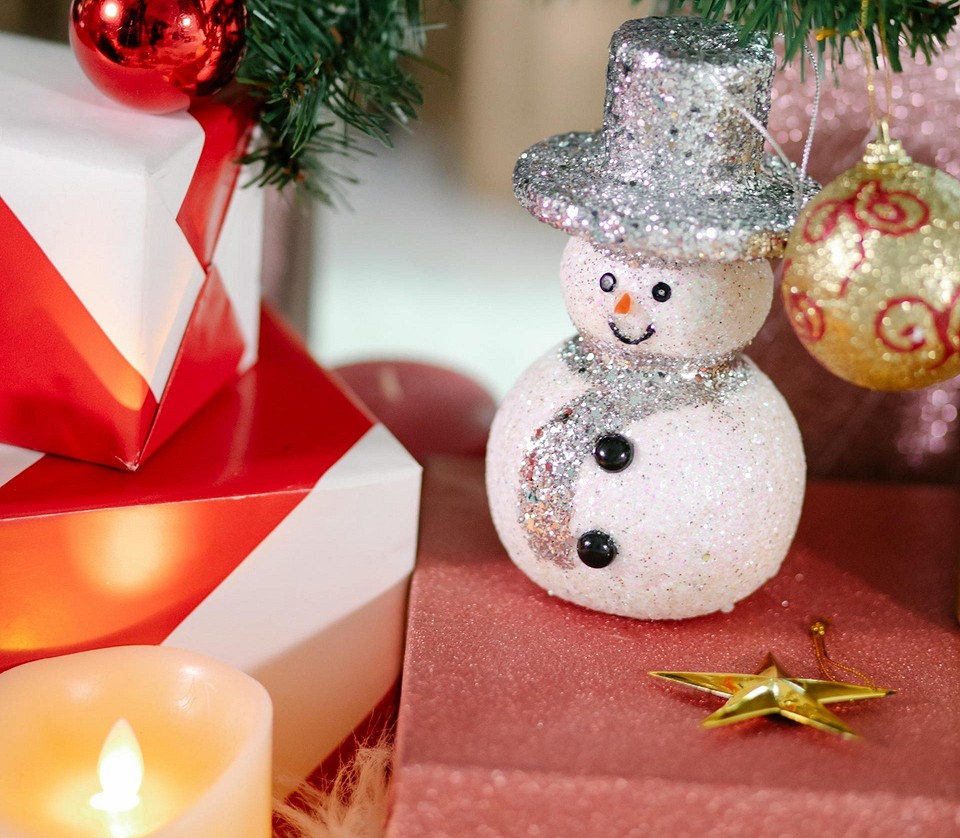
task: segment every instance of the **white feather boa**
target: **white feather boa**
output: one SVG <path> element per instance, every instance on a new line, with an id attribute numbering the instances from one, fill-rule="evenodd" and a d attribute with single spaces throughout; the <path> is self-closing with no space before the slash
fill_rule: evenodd
<path id="1" fill-rule="evenodd" d="M 385 831 L 387 808 L 387 796 L 393 751 L 391 742 L 386 738 L 373 745 L 359 748 L 353 760 L 341 768 L 329 792 L 321 791 L 311 786 L 298 788 L 296 806 L 284 801 L 275 801 L 275 813 L 279 822 L 276 833 L 287 838 L 382 838 Z"/>

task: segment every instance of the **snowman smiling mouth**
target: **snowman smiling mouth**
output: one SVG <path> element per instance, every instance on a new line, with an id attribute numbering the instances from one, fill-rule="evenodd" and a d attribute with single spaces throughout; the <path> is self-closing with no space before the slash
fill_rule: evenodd
<path id="1" fill-rule="evenodd" d="M 611 330 L 618 340 L 629 345 L 637 345 L 647 340 L 655 335 L 655 328 L 652 323 L 648 325 L 644 334 L 637 338 L 632 338 L 624 334 L 617 326 L 612 317 L 608 318 L 608 324 Z"/>

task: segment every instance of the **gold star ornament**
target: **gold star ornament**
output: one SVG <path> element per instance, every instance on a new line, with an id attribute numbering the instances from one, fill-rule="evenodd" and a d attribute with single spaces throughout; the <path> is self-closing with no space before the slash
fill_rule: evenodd
<path id="1" fill-rule="evenodd" d="M 831 703 L 883 697 L 893 694 L 893 690 L 826 680 L 796 678 L 788 674 L 772 655 L 768 654 L 756 674 L 655 671 L 648 674 L 728 698 L 726 703 L 700 723 L 703 727 L 712 728 L 735 723 L 760 716 L 777 714 L 796 722 L 850 739 L 858 738 L 857 734 L 838 717 L 824 706 Z"/>

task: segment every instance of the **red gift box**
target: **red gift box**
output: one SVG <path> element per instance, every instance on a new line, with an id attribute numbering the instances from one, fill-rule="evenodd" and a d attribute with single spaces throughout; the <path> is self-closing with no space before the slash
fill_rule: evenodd
<path id="1" fill-rule="evenodd" d="M 779 575 L 729 613 L 675 622 L 636 621 L 592 612 L 551 597 L 526 579 L 506 558 L 489 520 L 479 464 L 445 463 L 426 472 L 420 550 L 412 587 L 389 838 L 412 836 L 621 836 L 676 835 L 742 836 L 823 835 L 893 836 L 955 834 L 960 820 L 960 735 L 960 633 L 952 615 L 960 534 L 960 495 L 955 489 L 812 482 L 795 543 Z M 769 650 L 797 677 L 819 678 L 807 627 L 817 616 L 833 619 L 827 645 L 833 657 L 862 669 L 880 685 L 899 691 L 891 697 L 830 706 L 864 738 L 853 742 L 779 719 L 760 718 L 714 731 L 699 724 L 724 700 L 649 677 L 648 670 L 754 672 Z"/>
<path id="2" fill-rule="evenodd" d="M 0 298 L 0 441 L 133 470 L 217 390 L 251 366 L 256 359 L 263 201 L 260 189 L 241 190 L 239 160 L 254 125 L 249 105 L 214 102 L 181 114 L 155 117 L 110 102 L 89 84 L 67 47 L 0 33 Z"/>
<path id="3" fill-rule="evenodd" d="M 269 315 L 263 323 L 261 361 L 233 387 L 222 391 L 135 474 L 0 445 L 0 670 L 41 657 L 109 645 L 164 643 L 204 653 L 247 671 L 268 687 L 275 704 L 276 769 L 291 782 L 305 777 L 391 690 L 399 673 L 407 582 L 415 551 L 420 471 L 413 459 L 341 389 Z"/>

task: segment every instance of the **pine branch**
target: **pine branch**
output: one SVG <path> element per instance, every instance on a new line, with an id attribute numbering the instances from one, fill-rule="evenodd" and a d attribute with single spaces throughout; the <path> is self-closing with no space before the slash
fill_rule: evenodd
<path id="1" fill-rule="evenodd" d="M 401 65 L 403 58 L 417 58 L 424 42 L 419 0 L 248 0 L 247 52 L 237 77 L 259 104 L 262 139 L 244 161 L 261 165 L 256 183 L 281 187 L 292 181 L 328 203 L 348 177 L 334 163 L 356 153 L 359 135 L 370 136 L 390 146 L 389 123 L 413 120 L 422 101 L 419 86 Z"/>
<path id="2" fill-rule="evenodd" d="M 804 44 L 815 40 L 821 56 L 828 51 L 831 60 L 842 64 L 845 47 L 852 41 L 859 41 L 863 0 L 730 0 L 670 0 L 673 11 L 688 6 L 708 20 L 730 19 L 744 28 L 745 38 L 757 31 L 771 38 L 783 34 L 786 62 L 791 61 L 800 55 Z M 947 35 L 955 28 L 960 10 L 960 0 L 867 0 L 864 33 L 874 64 L 882 53 L 881 39 L 885 40 L 891 68 L 900 73 L 902 51 L 907 50 L 911 56 L 922 54 L 928 63 L 946 44 Z"/>

